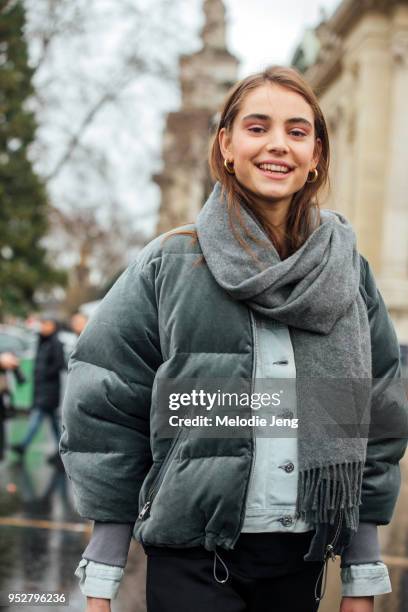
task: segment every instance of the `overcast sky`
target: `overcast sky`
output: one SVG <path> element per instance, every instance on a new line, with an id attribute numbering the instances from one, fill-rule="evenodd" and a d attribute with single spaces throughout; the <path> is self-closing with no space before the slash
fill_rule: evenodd
<path id="1" fill-rule="evenodd" d="M 330 15 L 339 4 L 339 0 L 224 0 L 227 11 L 228 25 L 228 47 L 241 61 L 240 76 L 259 69 L 270 63 L 288 63 L 292 53 L 300 39 L 306 26 L 316 26 L 320 20 L 320 9 L 325 9 Z"/>

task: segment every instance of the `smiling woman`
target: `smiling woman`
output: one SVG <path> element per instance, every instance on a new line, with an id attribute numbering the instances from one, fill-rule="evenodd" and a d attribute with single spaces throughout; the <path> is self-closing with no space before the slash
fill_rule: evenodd
<path id="1" fill-rule="evenodd" d="M 214 177 L 222 181 L 226 188 L 230 205 L 236 216 L 240 218 L 239 208 L 234 203 L 237 192 L 257 215 L 270 239 L 282 257 L 286 257 L 299 248 L 312 229 L 314 216 L 310 212 L 317 204 L 317 192 L 327 183 L 329 162 L 329 142 L 325 120 L 312 89 L 296 71 L 275 67 L 262 73 L 253 75 L 242 81 L 232 90 L 226 104 L 212 148 L 210 162 Z"/>
<path id="2" fill-rule="evenodd" d="M 307 175 L 318 165 L 321 141 L 315 137 L 312 110 L 302 96 L 278 85 L 266 84 L 247 95 L 231 130 L 222 127 L 219 135 L 221 148 L 224 157 L 229 158 L 229 165 L 233 164 L 237 180 L 251 192 L 253 198 L 264 210 L 265 216 L 270 217 L 272 222 L 278 215 L 285 219 L 293 194 L 300 190 L 307 180 Z"/>
<path id="3" fill-rule="evenodd" d="M 323 577 L 329 560 L 340 554 L 343 580 L 341 612 L 373 612 L 374 596 L 391 590 L 387 569 L 381 559 L 376 526 L 390 522 L 400 487 L 399 462 L 406 448 L 407 401 L 396 385 L 401 376 L 398 340 L 368 263 L 358 252 L 353 228 L 341 214 L 318 207 L 317 192 L 328 181 L 329 145 L 325 121 L 313 91 L 296 70 L 275 66 L 238 82 L 225 101 L 210 152 L 210 167 L 216 183 L 195 224 L 172 231 L 147 245 L 102 301 L 80 338 L 72 358 L 63 408 L 64 432 L 61 441 L 62 458 L 72 481 L 80 514 L 95 521 L 94 533 L 77 570 L 90 610 L 110 610 L 109 600 L 115 596 L 126 560 L 131 535 L 143 545 L 147 558 L 147 612 L 266 612 L 316 612 L 325 589 Z M 212 413 L 193 428 L 201 407 L 189 403 L 188 423 L 176 423 L 173 440 L 160 436 L 160 425 L 169 414 L 161 412 L 159 383 L 169 379 L 176 396 L 206 379 L 217 380 L 217 389 L 230 395 L 240 389 L 254 398 L 264 391 L 263 383 L 290 382 L 281 413 L 265 424 L 256 419 L 243 435 L 207 436 Z M 383 432 L 381 423 L 375 423 L 376 439 L 335 437 L 326 426 L 327 393 L 317 393 L 312 383 L 326 380 L 374 380 L 381 390 L 380 413 L 389 415 L 395 431 Z M 343 422 L 353 424 L 357 414 L 376 416 L 372 398 L 346 392 L 338 398 Z M 228 426 L 242 418 L 249 425 L 252 407 L 249 402 L 228 414 Z M 292 422 L 292 437 L 279 437 L 279 428 Z"/>

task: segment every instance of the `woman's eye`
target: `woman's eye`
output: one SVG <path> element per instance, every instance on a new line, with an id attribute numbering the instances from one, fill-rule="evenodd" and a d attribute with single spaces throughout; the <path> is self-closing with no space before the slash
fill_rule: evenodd
<path id="1" fill-rule="evenodd" d="M 261 133 L 265 131 L 265 129 L 263 127 L 259 126 L 252 126 L 248 128 L 249 130 L 250 131 L 254 133 Z"/>
<path id="2" fill-rule="evenodd" d="M 290 133 L 295 136 L 305 136 L 307 135 L 303 132 L 299 130 L 292 130 Z"/>

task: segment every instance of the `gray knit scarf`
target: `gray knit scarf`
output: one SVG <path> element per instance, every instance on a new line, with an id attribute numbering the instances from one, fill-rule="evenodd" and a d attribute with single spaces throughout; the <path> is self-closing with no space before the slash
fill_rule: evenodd
<path id="1" fill-rule="evenodd" d="M 262 244 L 247 238 L 240 226 L 236 225 L 237 230 L 247 242 L 256 258 L 243 249 L 232 232 L 226 201 L 218 182 L 197 219 L 198 239 L 207 265 L 215 280 L 233 299 L 245 302 L 251 309 L 289 326 L 296 364 L 296 387 L 298 426 L 298 451 L 299 473 L 296 515 L 311 523 L 326 522 L 333 523 L 339 508 L 343 509 L 347 526 L 353 530 L 357 529 L 359 518 L 358 507 L 361 502 L 361 483 L 367 443 L 367 437 L 333 436 L 330 429 L 321 425 L 328 422 L 324 404 L 313 392 L 313 380 L 371 380 L 371 346 L 367 309 L 359 290 L 360 274 L 360 259 L 356 247 L 356 238 L 352 227 L 341 214 L 325 209 L 320 211 L 320 224 L 294 254 L 282 260 L 253 214 L 243 204 L 242 215 L 245 226 Z M 341 419 L 348 417 L 347 423 L 354 422 L 360 409 L 358 395 L 353 392 L 341 401 Z"/>

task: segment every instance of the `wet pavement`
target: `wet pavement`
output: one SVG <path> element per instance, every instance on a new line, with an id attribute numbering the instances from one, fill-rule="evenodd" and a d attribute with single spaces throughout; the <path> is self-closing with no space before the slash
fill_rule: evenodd
<path id="1" fill-rule="evenodd" d="M 15 604 L 0 606 L 1 610 L 16 612 L 62 611 L 79 612 L 85 610 L 85 598 L 80 591 L 74 572 L 89 538 L 92 522 L 82 520 L 74 509 L 71 485 L 61 465 L 47 464 L 47 457 L 55 452 L 47 423 L 32 444 L 23 462 L 18 462 L 18 457 L 9 451 L 0 463 L 0 592 L 4 596 L 10 591 L 41 592 L 57 591 L 65 593 L 69 600 L 68 606 Z M 402 490 L 391 525 L 380 528 L 383 558 L 390 570 L 393 593 L 376 598 L 375 612 L 408 612 L 408 457 L 402 462 Z M 145 556 L 141 546 L 132 540 L 127 566 L 117 599 L 112 604 L 112 612 L 145 612 Z M 330 563 L 326 595 L 318 612 L 338 612 L 340 603 L 339 558 L 334 564 Z M 28 419 L 19 418 L 7 422 L 7 436 L 10 443 L 20 441 Z"/>
<path id="2" fill-rule="evenodd" d="M 0 465 L 0 590 L 5 600 L 8 593 L 13 591 L 38 592 L 61 591 L 69 595 L 70 607 L 52 606 L 34 606 L 17 604 L 1 607 L 5 610 L 59 610 L 63 609 L 76 610 L 83 610 L 82 594 L 77 590 L 77 580 L 73 574 L 73 565 L 86 544 L 89 525 L 80 519 L 73 508 L 72 497 L 66 476 L 61 466 L 50 465 L 46 461 L 46 457 L 54 452 L 52 441 L 48 441 L 47 431 L 41 431 L 27 453 L 23 461 L 18 461 L 18 456 L 8 451 L 5 460 Z M 20 441 L 28 419 L 14 419 L 7 423 L 7 436 L 10 442 Z"/>
<path id="3" fill-rule="evenodd" d="M 46 459 L 56 452 L 47 421 L 21 461 L 18 455 L 8 450 L 0 464 L 0 604 L 6 604 L 8 593 L 15 591 L 37 593 L 55 592 L 64 593 L 70 603 L 65 606 L 49 604 L 45 605 L 14 604 L 0 605 L 1 610 L 16 612 L 64 611 L 77 612 L 85 610 L 85 599 L 78 586 L 78 580 L 74 572 L 89 538 L 92 522 L 81 519 L 74 508 L 72 489 L 61 464 L 49 464 Z M 132 542 L 126 572 L 117 598 L 112 605 L 112 612 L 145 612 L 145 556 L 143 550 L 136 542 Z M 9 444 L 18 442 L 22 437 L 27 425 L 27 418 L 14 418 L 6 423 L 6 438 Z"/>

